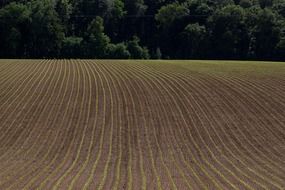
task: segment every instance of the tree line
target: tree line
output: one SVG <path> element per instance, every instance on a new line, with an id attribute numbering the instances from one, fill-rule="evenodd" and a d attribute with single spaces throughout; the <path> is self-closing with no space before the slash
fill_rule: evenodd
<path id="1" fill-rule="evenodd" d="M 0 58 L 86 58 L 143 59 L 243 59 L 268 60 L 285 60 L 285 0 L 280 0 L 0 0 Z"/>

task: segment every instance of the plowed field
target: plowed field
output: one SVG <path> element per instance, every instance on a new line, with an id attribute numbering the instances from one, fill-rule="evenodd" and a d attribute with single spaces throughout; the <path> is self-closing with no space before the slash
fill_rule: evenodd
<path id="1" fill-rule="evenodd" d="M 97 190 L 106 189 L 180 190 L 219 189 L 233 190 L 242 189 L 275 189 L 285 189 L 285 63 L 206 61 L 161 61 L 75 60 L 0 60 L 0 189 L 18 190 L 23 189 L 87 189 Z"/>

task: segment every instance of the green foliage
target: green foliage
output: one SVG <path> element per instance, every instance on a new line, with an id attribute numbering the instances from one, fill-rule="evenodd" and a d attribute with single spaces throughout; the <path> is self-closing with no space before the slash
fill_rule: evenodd
<path id="1" fill-rule="evenodd" d="M 129 50 L 128 52 L 127 47 L 124 43 L 121 43 L 117 44 L 109 44 L 108 49 L 108 58 L 115 59 L 129 59 L 130 57 L 131 56 Z"/>
<path id="2" fill-rule="evenodd" d="M 282 59 L 282 58 L 285 54 L 285 37 L 282 37 L 282 38 L 278 44 L 277 43 L 276 52 L 278 53 L 276 53 L 278 58 Z"/>
<path id="3" fill-rule="evenodd" d="M 284 46 L 285 32 L 285 0 L 156 0 L 41 0 L 6 0 L 0 2 L 0 58 L 81 58 L 123 58 L 148 59 L 150 56 L 155 59 L 165 58 L 176 59 L 202 58 L 207 59 L 252 59 L 285 60 Z"/>
<path id="4" fill-rule="evenodd" d="M 32 21 L 29 27 L 30 30 L 29 35 L 29 41 L 28 46 L 33 57 L 48 57 L 53 55 L 58 56 L 61 48 L 62 42 L 64 38 L 64 33 L 63 28 L 58 17 L 58 15 L 54 8 L 53 2 L 49 0 L 33 0 L 28 5 L 31 11 L 30 17 Z"/>
<path id="5" fill-rule="evenodd" d="M 61 25 L 51 1 L 46 0 L 42 1 L 37 0 L 29 2 L 27 5 L 21 4 L 11 3 L 0 10 L 0 20 L 1 33 L 1 40 L 3 44 L 5 44 L 4 48 L 7 56 L 30 57 L 40 57 L 57 56 L 61 48 L 61 44 L 64 37 L 63 29 Z"/>
<path id="6" fill-rule="evenodd" d="M 233 0 L 215 0 L 214 3 L 214 4 L 217 6 L 215 7 L 222 8 L 229 5 L 234 5 L 235 3 L 235 1 Z"/>
<path id="7" fill-rule="evenodd" d="M 156 48 L 154 55 L 151 57 L 154 59 L 161 59 L 162 58 L 162 54 L 160 48 Z"/>
<path id="8" fill-rule="evenodd" d="M 60 21 L 61 19 L 62 24 L 67 31 L 68 26 L 68 23 L 70 19 L 70 17 L 72 13 L 72 9 L 73 9 L 71 4 L 70 4 L 69 0 L 58 0 L 56 4 L 55 9 L 59 16 Z"/>
<path id="9" fill-rule="evenodd" d="M 258 14 L 255 27 L 253 28 L 254 46 L 254 53 L 255 51 L 257 57 L 264 58 L 270 58 L 271 55 L 274 54 L 274 51 L 277 45 L 280 40 L 281 30 L 279 24 L 277 20 L 276 14 L 269 9 L 265 8 L 264 10 L 260 10 Z"/>
<path id="10" fill-rule="evenodd" d="M 176 3 L 169 4 L 165 6 L 162 7 L 155 16 L 155 18 L 159 23 L 162 27 L 169 27 L 175 20 L 188 15 L 189 14 L 189 10 L 184 6 L 180 4 L 175 2 Z"/>
<path id="11" fill-rule="evenodd" d="M 62 46 L 62 49 L 61 56 L 65 58 L 74 58 L 81 57 L 81 51 L 83 38 L 79 37 L 70 36 L 72 37 L 68 37 L 64 38 Z"/>
<path id="12" fill-rule="evenodd" d="M 128 14 L 131 15 L 141 16 L 144 15 L 145 11 L 147 10 L 147 6 L 144 4 L 144 0 L 125 0 L 125 5 L 127 9 Z"/>
<path id="13" fill-rule="evenodd" d="M 22 39 L 26 33 L 28 29 L 28 27 L 27 27 L 30 23 L 30 15 L 31 13 L 27 6 L 21 4 L 12 3 L 0 10 L 0 54 L 2 57 L 6 57 L 23 56 L 25 51 L 24 47 L 21 43 Z"/>
<path id="14" fill-rule="evenodd" d="M 264 8 L 269 7 L 271 7 L 273 4 L 273 0 L 259 0 L 260 7 L 264 9 Z"/>
<path id="15" fill-rule="evenodd" d="M 277 2 L 273 5 L 273 9 L 277 11 L 279 14 L 285 18 L 285 1 L 281 0 Z M 283 22 L 285 22 L 284 19 Z"/>
<path id="16" fill-rule="evenodd" d="M 244 8 L 248 8 L 252 6 L 253 5 L 253 1 L 251 0 L 241 0 L 239 3 L 240 6 Z"/>
<path id="17" fill-rule="evenodd" d="M 113 1 L 107 0 L 79 0 L 75 3 L 75 7 L 79 14 L 80 13 L 84 13 L 84 15 L 93 15 L 95 14 L 103 18 L 110 16 L 111 14 L 112 9 L 113 5 Z"/>
<path id="18" fill-rule="evenodd" d="M 97 16 L 94 20 L 92 20 L 87 29 L 86 36 L 86 38 L 84 42 L 86 51 L 85 52 L 85 56 L 89 58 L 101 58 L 105 57 L 107 50 L 108 45 L 110 41 L 109 37 L 104 33 L 104 29 L 103 20 L 101 17 Z"/>
<path id="19" fill-rule="evenodd" d="M 149 55 L 148 49 L 146 47 L 142 47 L 139 45 L 140 39 L 136 36 L 134 36 L 132 40 L 128 41 L 127 46 L 128 49 L 131 54 L 131 58 L 136 59 L 149 59 L 150 56 Z"/>
<path id="20" fill-rule="evenodd" d="M 112 17 L 115 19 L 119 19 L 123 18 L 126 13 L 126 11 L 124 9 L 124 5 L 123 1 L 119 0 L 114 0 L 114 3 L 112 11 Z"/>
<path id="21" fill-rule="evenodd" d="M 215 48 L 214 54 L 217 58 L 226 57 L 232 58 L 245 57 L 248 51 L 248 46 L 249 40 L 248 31 L 245 24 L 245 12 L 243 8 L 239 6 L 234 5 L 230 5 L 218 10 L 217 10 L 209 20 L 211 27 L 212 38 L 213 44 L 213 48 Z"/>
<path id="22" fill-rule="evenodd" d="M 194 24 L 188 24 L 185 28 L 181 35 L 181 42 L 184 46 L 184 53 L 183 57 L 185 57 L 189 56 L 192 58 L 198 58 L 202 55 L 203 51 L 203 50 L 200 45 L 205 43 L 206 34 L 206 30 L 205 26 L 202 26 L 197 23 Z"/>

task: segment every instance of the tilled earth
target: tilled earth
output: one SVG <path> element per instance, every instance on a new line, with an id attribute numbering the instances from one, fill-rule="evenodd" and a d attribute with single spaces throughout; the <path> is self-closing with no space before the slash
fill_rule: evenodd
<path id="1" fill-rule="evenodd" d="M 159 189 L 163 190 L 233 189 L 285 189 L 285 63 L 195 61 L 156 61 L 80 60 L 0 60 L 0 190 L 35 189 L 115 189 Z"/>

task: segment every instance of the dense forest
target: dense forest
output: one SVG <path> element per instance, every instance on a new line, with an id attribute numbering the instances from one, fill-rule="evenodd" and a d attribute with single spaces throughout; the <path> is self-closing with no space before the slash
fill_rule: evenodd
<path id="1" fill-rule="evenodd" d="M 245 59 L 268 60 L 285 60 L 285 0 L 160 0 L 0 0 L 0 58 L 83 58 L 158 59 Z"/>

